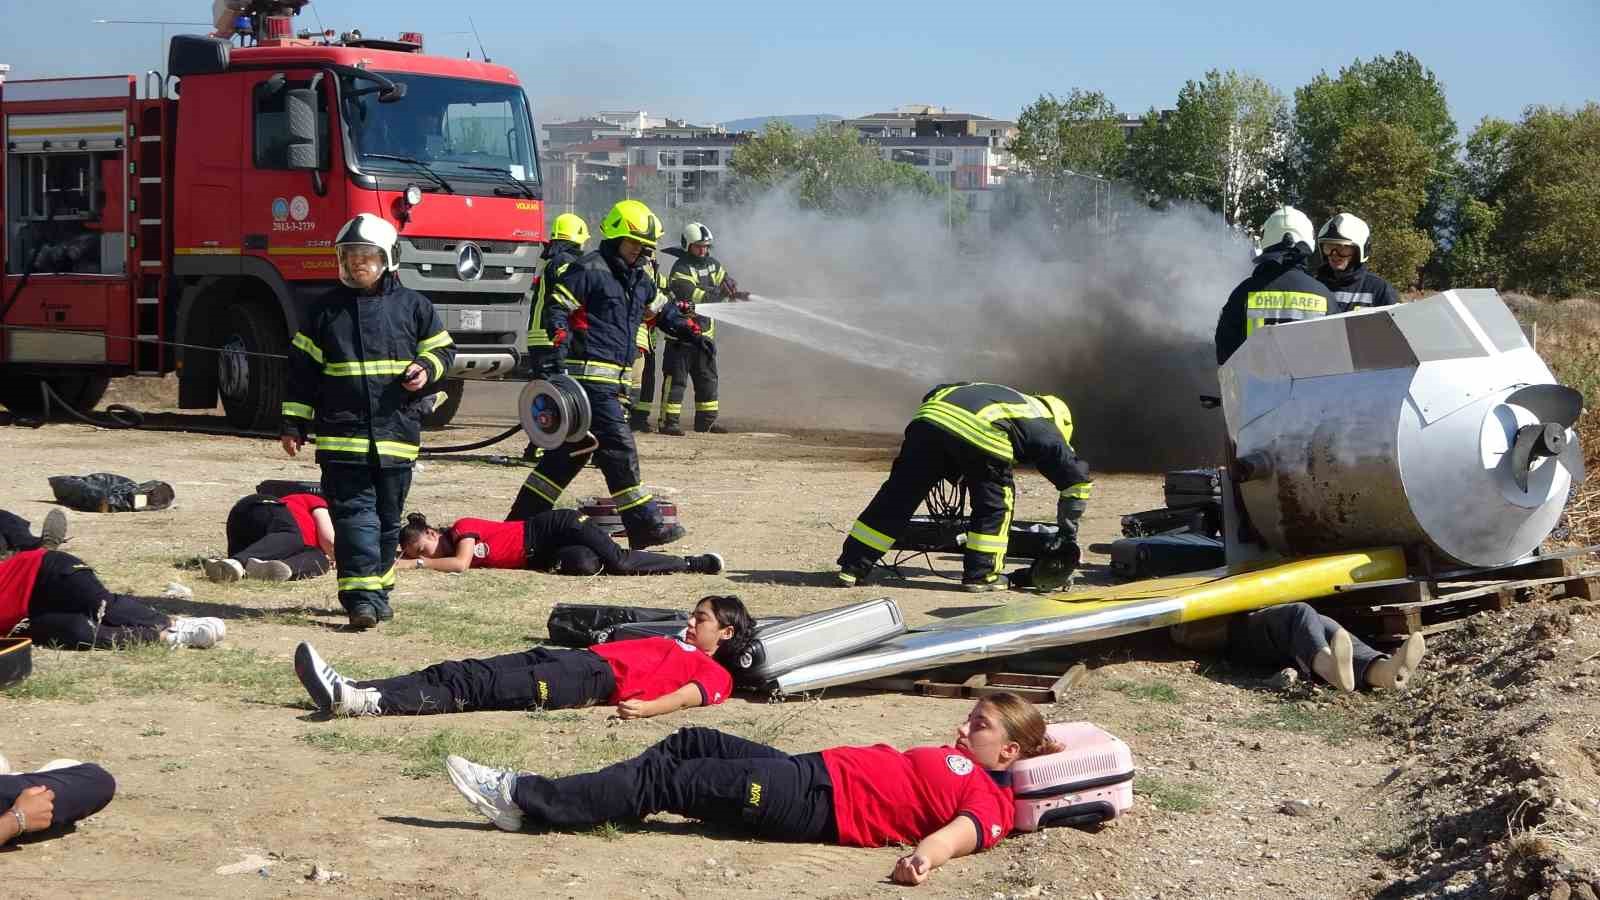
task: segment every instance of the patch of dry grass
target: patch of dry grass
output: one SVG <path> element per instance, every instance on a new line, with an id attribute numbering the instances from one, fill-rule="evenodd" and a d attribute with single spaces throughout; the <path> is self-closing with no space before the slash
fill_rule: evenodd
<path id="1" fill-rule="evenodd" d="M 1595 412 L 1595 404 L 1600 402 L 1600 301 L 1584 298 L 1549 300 L 1508 293 L 1504 298 L 1521 321 L 1538 326 L 1538 350 L 1560 382 L 1582 392 L 1586 399 L 1586 408 L 1578 423 L 1578 434 L 1584 449 L 1586 470 L 1594 472 L 1600 464 L 1600 413 Z M 1581 544 L 1600 543 L 1600 479 L 1589 478 L 1575 490 L 1567 510 L 1567 522 L 1572 540 Z"/>

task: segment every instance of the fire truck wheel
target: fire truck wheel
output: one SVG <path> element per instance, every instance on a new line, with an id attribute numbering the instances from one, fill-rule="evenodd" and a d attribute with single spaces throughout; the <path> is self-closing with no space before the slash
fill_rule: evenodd
<path id="1" fill-rule="evenodd" d="M 219 391 L 229 425 L 243 430 L 274 430 L 279 423 L 286 376 L 284 360 L 288 350 L 286 328 L 278 312 L 261 304 L 245 301 L 233 303 L 222 318 L 223 325 L 217 332 L 219 351 L 217 355 Z"/>
<path id="2" fill-rule="evenodd" d="M 427 430 L 442 430 L 453 418 L 459 409 L 464 393 L 464 380 L 452 378 L 443 380 L 438 388 L 446 394 L 445 400 L 422 418 L 422 427 Z"/>
<path id="3" fill-rule="evenodd" d="M 85 375 L 81 376 L 52 376 L 46 379 L 57 396 L 76 411 L 85 412 L 93 410 L 103 398 L 109 386 L 109 378 L 105 376 Z M 0 403 L 16 414 L 31 416 L 43 411 L 39 385 L 42 377 L 24 375 L 0 377 Z"/>

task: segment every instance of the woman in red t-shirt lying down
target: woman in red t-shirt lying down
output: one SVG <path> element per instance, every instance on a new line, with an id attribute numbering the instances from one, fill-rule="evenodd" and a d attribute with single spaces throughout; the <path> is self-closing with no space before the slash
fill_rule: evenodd
<path id="1" fill-rule="evenodd" d="M 717 553 L 681 556 L 621 548 L 611 537 L 573 510 L 561 509 L 540 512 L 525 520 L 499 521 L 464 517 L 443 530 L 430 526 L 423 514 L 411 513 L 400 533 L 401 557 L 415 561 L 413 567 L 460 573 L 472 568 L 530 569 L 568 575 L 643 575 L 681 573 L 721 574 L 725 560 Z"/>
<path id="2" fill-rule="evenodd" d="M 710 729 L 685 727 L 634 758 L 592 773 L 552 778 L 486 767 L 452 755 L 446 761 L 447 775 L 472 806 L 502 830 L 518 831 L 526 820 L 540 827 L 581 827 L 669 812 L 770 839 L 835 843 L 847 846 L 913 845 L 915 850 L 899 858 L 891 874 L 896 882 L 919 885 L 933 869 L 951 859 L 995 846 L 1012 828 L 1015 808 L 1007 771 L 1016 760 L 1060 750 L 1046 738 L 1046 723 L 1033 706 L 1013 693 L 997 693 L 978 701 L 956 730 L 954 745 L 917 747 L 903 752 L 887 745 L 839 747 L 798 756 Z"/>
<path id="3" fill-rule="evenodd" d="M 204 572 L 211 581 L 221 583 L 234 582 L 243 578 L 279 582 L 317 577 L 327 572 L 334 547 L 333 525 L 325 497 L 309 493 L 291 493 L 280 498 L 259 494 L 247 495 L 234 505 L 226 520 L 227 556 L 202 561 Z"/>
<path id="4" fill-rule="evenodd" d="M 598 703 L 615 704 L 620 718 L 647 718 L 691 707 L 721 704 L 733 690 L 730 671 L 715 658 L 737 659 L 752 642 L 756 627 L 741 600 L 733 596 L 707 596 L 693 610 L 682 638 L 653 637 L 611 642 L 577 650 L 538 648 L 491 658 L 443 662 L 403 676 L 359 682 L 342 676 L 307 643 L 298 644 L 294 659 L 296 674 L 320 711 L 344 716 L 413 715 L 491 710 L 559 709 L 585 707 Z"/>

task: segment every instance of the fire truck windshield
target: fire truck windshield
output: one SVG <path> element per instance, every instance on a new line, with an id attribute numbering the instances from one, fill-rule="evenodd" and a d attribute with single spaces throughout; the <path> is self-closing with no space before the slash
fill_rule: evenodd
<path id="1" fill-rule="evenodd" d="M 407 88 L 402 100 L 381 104 L 370 80 L 342 76 L 343 116 L 355 148 L 358 166 L 363 172 L 402 175 L 414 174 L 416 166 L 402 160 L 413 159 L 442 174 L 452 185 L 462 181 L 505 183 L 507 178 L 532 186 L 540 182 L 526 97 L 519 86 L 446 77 L 387 72 L 383 75 Z"/>

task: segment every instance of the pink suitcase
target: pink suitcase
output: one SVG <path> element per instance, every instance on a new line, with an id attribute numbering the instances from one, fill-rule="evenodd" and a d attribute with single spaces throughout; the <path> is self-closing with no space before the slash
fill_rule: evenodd
<path id="1" fill-rule="evenodd" d="M 1048 725 L 1047 735 L 1064 748 L 1061 752 L 1020 760 L 1009 769 L 1016 808 L 1014 830 L 1027 833 L 1051 825 L 1086 826 L 1110 820 L 1133 806 L 1134 763 L 1130 749 L 1123 741 L 1088 722 Z"/>
<path id="2" fill-rule="evenodd" d="M 613 499 L 609 497 L 589 497 L 577 500 L 577 510 L 579 514 L 587 517 L 589 521 L 614 538 L 621 538 L 625 536 L 625 530 Z M 655 501 L 662 514 L 664 523 L 670 525 L 680 524 L 677 510 L 674 501 L 658 499 Z"/>

